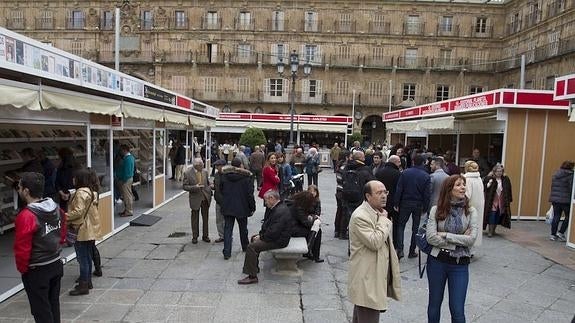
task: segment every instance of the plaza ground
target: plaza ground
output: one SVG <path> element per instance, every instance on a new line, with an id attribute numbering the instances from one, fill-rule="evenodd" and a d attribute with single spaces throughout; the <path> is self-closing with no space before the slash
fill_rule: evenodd
<path id="1" fill-rule="evenodd" d="M 347 322 L 351 320 L 352 306 L 347 297 L 347 241 L 333 238 L 333 224 L 336 208 L 334 193 L 335 177 L 331 171 L 325 170 L 319 178 L 324 221 L 322 255 L 326 262 L 319 264 L 303 259 L 299 264 L 304 274 L 300 277 L 277 276 L 271 272 L 276 263 L 269 254 L 263 253 L 260 258 L 261 271 L 259 284 L 243 286 L 237 284 L 237 280 L 244 277 L 242 270 L 244 255 L 241 251 L 236 228 L 231 260 L 224 260 L 222 253 L 223 244 L 213 242 L 217 237 L 213 202 L 210 214 L 210 243 L 191 244 L 190 213 L 186 193 L 153 212 L 162 219 L 151 227 L 129 227 L 98 246 L 102 257 L 104 277 L 93 277 L 94 288 L 88 296 L 72 297 L 67 295 L 79 273 L 76 260 L 66 264 L 62 287 L 61 305 L 63 322 L 303 322 Z M 470 268 L 470 283 L 466 303 L 467 322 L 570 322 L 575 313 L 575 251 L 565 247 L 563 243 L 547 241 L 549 227 L 542 222 L 512 222 L 512 230 L 499 229 L 496 238 L 483 238 L 483 245 L 475 250 L 475 256 Z M 390 301 L 389 310 L 381 315 L 381 322 L 426 322 L 427 280 L 418 278 L 417 258 L 401 260 L 403 301 Z M 33 322 L 25 293 L 21 292 L 0 304 L 0 322 Z M 258 210 L 249 220 L 249 234 L 258 232 L 263 216 L 262 200 L 257 199 Z M 442 322 L 450 322 L 446 291 L 446 296 L 442 310 Z M 181 237 L 169 237 L 176 232 L 186 233 Z M 407 248 L 409 235 L 406 231 Z"/>

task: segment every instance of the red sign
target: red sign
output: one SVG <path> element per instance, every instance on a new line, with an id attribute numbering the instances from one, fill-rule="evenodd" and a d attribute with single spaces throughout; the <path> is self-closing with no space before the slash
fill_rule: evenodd
<path id="1" fill-rule="evenodd" d="M 571 74 L 569 75 L 562 76 L 555 79 L 555 85 L 554 96 L 555 100 L 575 100 L 575 74 Z"/>
<path id="2" fill-rule="evenodd" d="M 566 94 L 575 94 L 575 78 L 574 78 L 567 80 L 567 89 Z"/>
<path id="3" fill-rule="evenodd" d="M 493 97 L 492 93 L 489 94 L 476 96 L 474 97 L 470 97 L 450 102 L 450 111 L 460 111 L 465 110 L 482 108 L 486 108 L 494 104 Z"/>
<path id="4" fill-rule="evenodd" d="M 113 116 L 110 116 L 110 126 L 116 130 L 122 130 L 123 128 L 123 118 L 121 117 L 116 116 L 112 115 Z"/>
<path id="5" fill-rule="evenodd" d="M 176 105 L 183 108 L 187 109 L 191 109 L 193 106 L 193 102 L 190 100 L 186 98 L 179 96 L 177 96 Z"/>
<path id="6" fill-rule="evenodd" d="M 517 93 L 517 97 L 516 104 L 521 105 L 535 105 L 544 108 L 548 106 L 565 106 L 569 102 L 559 100 L 555 101 L 553 94 L 529 93 Z"/>
<path id="7" fill-rule="evenodd" d="M 555 86 L 555 96 L 561 96 L 565 95 L 565 80 L 560 80 L 562 81 L 557 81 L 556 85 Z"/>
<path id="8" fill-rule="evenodd" d="M 514 101 L 515 93 L 513 92 L 503 92 L 503 104 L 512 104 L 516 103 Z"/>
<path id="9" fill-rule="evenodd" d="M 401 110 L 400 111 L 400 117 L 404 118 L 411 117 L 419 116 L 420 114 L 420 108 L 418 107 L 414 107 L 416 108 L 412 108 Z"/>
<path id="10" fill-rule="evenodd" d="M 434 114 L 444 112 L 448 112 L 449 110 L 449 103 L 447 102 L 439 102 L 429 105 L 420 107 L 420 113 L 423 117 L 423 115 Z"/>

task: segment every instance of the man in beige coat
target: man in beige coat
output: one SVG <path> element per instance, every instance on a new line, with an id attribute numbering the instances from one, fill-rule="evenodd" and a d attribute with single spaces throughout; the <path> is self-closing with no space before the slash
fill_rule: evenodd
<path id="1" fill-rule="evenodd" d="M 211 201 L 212 193 L 207 170 L 203 169 L 204 165 L 201 158 L 195 158 L 193 162 L 193 167 L 189 167 L 184 174 L 183 185 L 183 189 L 189 192 L 189 203 L 191 210 L 192 244 L 196 244 L 199 234 L 199 214 L 201 209 L 202 219 L 202 240 L 209 243 L 210 241 L 208 231 L 208 214 Z"/>
<path id="2" fill-rule="evenodd" d="M 399 261 L 392 240 L 392 224 L 384 208 L 386 204 L 388 192 L 383 184 L 375 179 L 365 184 L 364 189 L 364 201 L 353 213 L 349 224 L 350 258 L 348 281 L 348 294 L 350 301 L 354 304 L 353 323 L 378 323 L 380 312 L 387 310 L 387 298 L 390 297 L 399 301 L 401 296 Z"/>

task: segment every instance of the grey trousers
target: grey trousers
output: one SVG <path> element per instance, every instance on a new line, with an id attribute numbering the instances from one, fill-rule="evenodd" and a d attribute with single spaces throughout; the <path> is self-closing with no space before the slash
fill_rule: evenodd
<path id="1" fill-rule="evenodd" d="M 277 244 L 273 242 L 265 242 L 261 240 L 257 240 L 259 241 L 252 242 L 248 245 L 245 256 L 243 269 L 243 273 L 252 276 L 257 276 L 257 273 L 259 273 L 259 252 L 280 248 Z"/>
<path id="2" fill-rule="evenodd" d="M 191 210 L 191 216 L 192 238 L 198 238 L 199 234 L 199 221 L 200 213 L 201 211 L 202 223 L 202 238 L 209 238 L 208 223 L 208 218 L 209 206 L 207 201 L 203 200 L 201 203 L 201 206 L 199 210 Z"/>
<path id="3" fill-rule="evenodd" d="M 375 310 L 370 308 L 354 305 L 353 316 L 352 323 L 377 323 L 379 322 L 380 312 L 379 310 Z"/>
<path id="4" fill-rule="evenodd" d="M 224 229 L 225 219 L 221 212 L 221 207 L 217 202 L 216 205 L 216 224 L 219 237 L 219 238 L 223 239 L 224 237 Z"/>

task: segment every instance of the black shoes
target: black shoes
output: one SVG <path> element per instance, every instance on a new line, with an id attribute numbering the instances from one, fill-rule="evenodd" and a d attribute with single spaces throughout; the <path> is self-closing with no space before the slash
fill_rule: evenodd
<path id="1" fill-rule="evenodd" d="M 410 251 L 408 257 L 409 258 L 414 258 L 418 257 L 418 254 L 414 251 Z"/>
<path id="2" fill-rule="evenodd" d="M 193 238 L 192 240 L 192 244 L 197 244 L 198 243 L 198 239 L 197 238 Z"/>
<path id="3" fill-rule="evenodd" d="M 401 251 L 396 250 L 396 251 L 398 258 L 398 259 L 402 259 L 404 257 L 404 253 L 405 252 Z"/>

